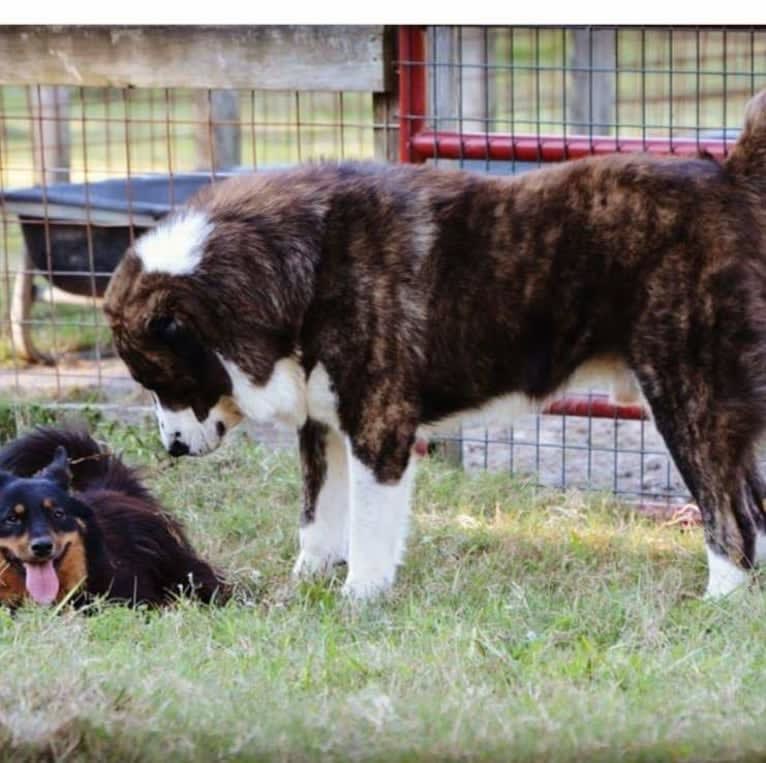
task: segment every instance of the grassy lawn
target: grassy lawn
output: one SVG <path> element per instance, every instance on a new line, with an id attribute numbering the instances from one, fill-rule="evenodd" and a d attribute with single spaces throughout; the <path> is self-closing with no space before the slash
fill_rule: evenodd
<path id="1" fill-rule="evenodd" d="M 700 532 L 652 524 L 605 497 L 538 493 L 501 475 L 467 476 L 435 461 L 425 462 L 420 473 L 409 553 L 394 595 L 385 602 L 353 610 L 339 596 L 340 581 L 295 585 L 288 574 L 296 551 L 299 486 L 296 456 L 239 442 L 205 459 L 172 463 L 161 454 L 154 431 L 97 423 L 99 433 L 146 469 L 147 478 L 166 504 L 183 517 L 197 546 L 222 566 L 236 583 L 236 597 L 227 607 L 206 609 L 184 601 L 166 611 L 150 612 L 105 605 L 88 614 L 28 608 L 14 616 L 0 615 L 0 643 L 4 672 L 0 688 L 0 758 L 15 760 L 448 760 L 734 760 L 766 750 L 764 675 L 766 668 L 766 598 L 759 587 L 716 605 L 699 600 L 706 574 Z"/>
<path id="2" fill-rule="evenodd" d="M 100 435 L 146 470 L 147 479 L 167 506 L 183 518 L 197 547 L 224 569 L 235 584 L 235 599 L 224 607 L 207 609 L 186 601 L 163 611 L 137 611 L 105 604 L 87 613 L 26 608 L 13 617 L 0 610 L 0 760 L 164 760 L 525 760 L 743 760 L 766 756 L 766 599 L 764 577 L 749 590 L 718 604 L 700 601 L 706 574 L 701 531 L 651 523 L 606 496 L 541 492 L 501 474 L 466 475 L 432 459 L 420 471 L 409 551 L 396 588 L 388 600 L 354 609 L 339 597 L 341 579 L 297 584 L 289 576 L 296 553 L 300 487 L 296 454 L 274 452 L 240 440 L 206 459 L 172 462 L 162 454 L 154 429 L 113 425 L 94 415 L 90 418 Z M 625 30 L 617 38 L 619 135 L 693 135 L 695 130 L 738 126 L 749 90 L 766 82 L 761 64 L 766 42 L 745 30 L 702 34 L 703 73 L 697 74 L 698 39 L 694 31 Z M 194 97 L 189 91 L 140 93 L 74 90 L 71 105 L 72 181 L 198 168 Z M 276 165 L 323 157 L 371 157 L 374 115 L 369 94 L 303 94 L 257 92 L 241 94 L 242 164 Z M 559 30 L 492 31 L 495 56 L 488 128 L 501 132 L 560 131 L 567 115 L 572 40 Z M 35 180 L 27 95 L 22 88 L 0 88 L 0 187 L 26 186 Z M 65 354 L 109 347 L 108 332 L 90 309 L 36 304 L 33 315 L 38 348 Z M 7 270 L 17 267 L 21 245 L 18 225 L 11 220 L 0 223 L 0 316 L 8 314 Z M 0 325 L 0 370 L 16 364 Z M 0 434 L 14 428 L 14 417 L 0 405 Z M 52 416 L 39 408 L 20 416 L 23 425 Z"/>

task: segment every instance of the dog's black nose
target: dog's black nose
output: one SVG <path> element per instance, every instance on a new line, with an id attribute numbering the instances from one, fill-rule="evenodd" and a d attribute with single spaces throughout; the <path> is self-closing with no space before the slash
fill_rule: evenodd
<path id="1" fill-rule="evenodd" d="M 174 457 L 178 457 L 189 454 L 189 446 L 182 442 L 178 440 L 174 440 L 168 449 L 169 454 Z"/>
<path id="2" fill-rule="evenodd" d="M 49 557 L 53 549 L 53 542 L 47 535 L 34 540 L 30 543 L 30 547 L 34 555 L 41 558 Z"/>

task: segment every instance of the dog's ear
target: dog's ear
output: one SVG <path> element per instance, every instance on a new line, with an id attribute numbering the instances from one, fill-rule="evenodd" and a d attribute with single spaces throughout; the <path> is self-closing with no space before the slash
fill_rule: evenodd
<path id="1" fill-rule="evenodd" d="M 69 461 L 66 449 L 62 446 L 58 446 L 54 452 L 54 457 L 50 464 L 39 473 L 39 477 L 53 482 L 63 490 L 68 491 L 70 487 L 72 475 L 69 466 Z"/>

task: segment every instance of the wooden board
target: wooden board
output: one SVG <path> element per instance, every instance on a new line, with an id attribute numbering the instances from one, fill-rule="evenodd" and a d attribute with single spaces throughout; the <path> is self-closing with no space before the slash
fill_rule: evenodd
<path id="1" fill-rule="evenodd" d="M 384 92 L 386 88 L 383 26 L 135 26 L 103 27 L 81 26 L 0 26 L 0 84 L 27 84 L 117 87 L 187 87 L 191 88 L 344 91 Z"/>

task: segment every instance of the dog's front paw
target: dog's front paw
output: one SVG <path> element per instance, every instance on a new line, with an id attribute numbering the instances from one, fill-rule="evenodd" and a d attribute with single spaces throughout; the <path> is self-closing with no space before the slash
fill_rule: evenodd
<path id="1" fill-rule="evenodd" d="M 391 590 L 393 583 L 393 576 L 366 576 L 362 577 L 349 574 L 342 588 L 342 593 L 344 597 L 350 601 L 360 603 L 370 601 L 383 596 Z"/>
<path id="2" fill-rule="evenodd" d="M 326 577 L 331 575 L 335 567 L 345 561 L 341 556 L 333 553 L 325 553 L 319 554 L 303 549 L 299 554 L 292 571 L 294 577 L 304 579 L 315 577 Z"/>

